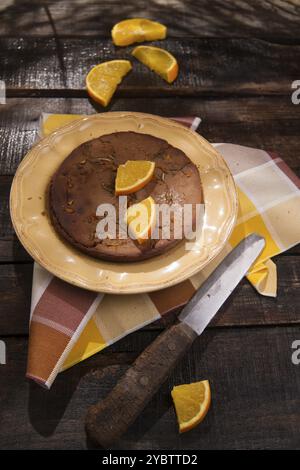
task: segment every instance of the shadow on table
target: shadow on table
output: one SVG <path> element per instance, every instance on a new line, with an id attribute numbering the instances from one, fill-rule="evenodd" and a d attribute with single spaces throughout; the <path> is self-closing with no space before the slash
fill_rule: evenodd
<path id="1" fill-rule="evenodd" d="M 43 2 L 35 0 L 2 0 L 0 7 L 0 31 L 9 34 L 38 34 L 42 35 L 55 33 L 59 35 L 68 34 L 86 35 L 95 34 L 100 34 L 109 36 L 112 25 L 125 18 L 144 17 L 159 21 L 167 25 L 171 36 L 196 36 L 200 34 L 204 36 L 260 36 L 265 37 L 275 33 L 280 37 L 296 37 L 299 29 L 298 12 L 296 5 L 282 7 L 274 3 L 270 9 L 270 2 L 257 2 L 255 8 L 250 6 L 247 2 L 226 2 L 222 0 L 202 0 L 201 5 L 193 0 L 188 0 L 173 2 L 164 2 L 156 0 L 137 2 L 133 0 L 124 1 L 116 0 L 112 3 L 90 0 L 78 2 L 62 2 L 55 0 L 48 2 Z"/>
<path id="2" fill-rule="evenodd" d="M 195 357 L 192 351 L 188 353 L 168 379 L 149 403 L 137 419 L 130 427 L 124 436 L 119 439 L 115 444 L 110 447 L 111 450 L 116 450 L 125 449 L 127 450 L 140 448 L 138 443 L 140 440 L 147 441 L 146 435 L 151 432 L 152 427 L 159 426 L 160 433 L 154 433 L 156 437 L 159 435 L 164 435 L 163 442 L 168 440 L 167 436 L 170 435 L 170 449 L 174 444 L 174 434 L 177 434 L 177 425 L 175 412 L 173 409 L 172 401 L 170 393 L 174 385 L 191 382 L 191 375 L 195 381 L 204 379 L 206 377 L 198 377 L 193 370 L 193 360 L 190 359 Z M 217 333 L 217 330 L 210 330 L 209 335 L 205 335 L 195 341 L 194 347 L 197 351 L 197 358 L 201 358 L 212 340 Z M 87 449 L 97 449 L 101 448 L 87 438 L 86 443 Z M 155 442 L 152 442 L 152 436 L 148 436 L 149 442 L 155 446 Z M 157 448 L 159 448 L 159 442 L 157 442 Z M 174 432 L 170 433 L 171 428 Z"/>
<path id="3" fill-rule="evenodd" d="M 76 388 L 82 376 L 78 376 L 78 380 L 71 383 L 68 380 L 67 374 L 63 374 L 62 376 L 57 378 L 55 385 L 51 391 L 46 390 L 34 382 L 30 382 L 29 388 L 28 414 L 31 423 L 38 433 L 45 437 L 51 436 L 61 420 Z"/>
<path id="4" fill-rule="evenodd" d="M 51 436 L 55 431 L 58 425 L 61 424 L 60 433 L 72 433 L 74 424 L 81 428 L 83 443 L 85 438 L 84 429 L 84 420 L 88 407 L 96 403 L 107 395 L 135 358 L 147 345 L 150 336 L 152 342 L 158 333 L 154 330 L 151 335 L 146 334 L 147 340 L 134 341 L 133 336 L 139 333 L 133 333 L 108 348 L 102 353 L 97 354 L 58 375 L 50 391 L 44 389 L 32 382 L 30 384 L 28 410 L 29 418 L 36 431 L 45 437 Z M 171 429 L 176 429 L 176 418 L 172 406 L 170 392 L 174 384 L 189 383 L 192 377 L 194 381 L 201 380 L 207 377 L 197 375 L 197 365 L 205 353 L 211 342 L 218 333 L 218 329 L 211 328 L 196 340 L 191 350 L 177 367 L 168 380 L 150 402 L 125 435 L 111 449 L 134 449 L 138 447 L 138 442 L 156 426 L 162 427 L 161 432 L 167 436 Z M 92 442 L 86 439 L 86 444 L 89 449 L 98 448 Z M 209 374 L 203 363 L 203 374 Z M 231 298 L 226 301 L 227 308 L 232 300 Z M 126 350 L 130 352 L 117 352 Z M 135 349 L 134 343 L 138 343 Z"/>
<path id="5" fill-rule="evenodd" d="M 102 398 L 114 385 L 119 378 L 125 371 L 128 366 L 121 364 L 95 367 L 95 360 L 92 359 L 85 361 L 58 375 L 50 391 L 46 390 L 34 382 L 30 382 L 29 387 L 28 414 L 32 425 L 38 433 L 45 437 L 51 436 L 64 417 L 63 426 L 64 432 L 72 432 L 74 423 L 77 423 L 77 429 L 83 427 L 83 422 L 86 411 L 90 405 Z M 111 356 L 102 355 L 102 359 L 107 359 Z M 112 363 L 118 361 L 118 358 L 110 361 Z M 104 394 L 99 397 L 99 390 Z M 104 385 L 103 390 L 101 390 L 101 385 Z M 68 408 L 68 414 L 64 416 L 67 410 Z M 93 364 L 88 365 L 88 361 Z"/>

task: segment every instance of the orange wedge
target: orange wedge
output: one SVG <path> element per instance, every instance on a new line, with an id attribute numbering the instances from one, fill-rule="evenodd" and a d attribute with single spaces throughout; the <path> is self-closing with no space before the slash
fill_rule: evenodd
<path id="1" fill-rule="evenodd" d="M 115 24 L 111 32 L 113 41 L 115 45 L 120 46 L 127 46 L 136 42 L 149 41 L 163 39 L 166 37 L 167 29 L 165 26 L 157 22 L 142 18 L 135 18 L 131 19 L 128 19 Z"/>
<path id="2" fill-rule="evenodd" d="M 128 226 L 130 235 L 135 239 L 141 244 L 145 242 L 149 237 L 151 233 L 152 228 L 154 228 L 156 221 L 156 208 L 154 199 L 150 196 L 140 202 L 133 205 L 128 208 L 126 214 L 126 222 Z"/>
<path id="3" fill-rule="evenodd" d="M 211 402 L 211 393 L 208 379 L 203 381 L 181 385 L 174 387 L 171 393 L 175 408 L 179 427 L 179 432 L 181 433 L 190 430 L 199 424 L 205 417 L 209 409 Z"/>
<path id="4" fill-rule="evenodd" d="M 179 67 L 176 58 L 166 50 L 160 48 L 149 46 L 136 46 L 132 52 L 132 55 L 145 65 L 162 77 L 165 80 L 169 83 L 171 83 L 177 78 Z"/>
<path id="5" fill-rule="evenodd" d="M 88 93 L 92 98 L 103 106 L 107 106 L 109 103 L 118 85 L 122 80 L 123 78 L 132 68 L 130 61 L 126 60 L 114 60 L 102 63 L 92 68 L 86 78 L 86 85 Z"/>
<path id="6" fill-rule="evenodd" d="M 152 179 L 154 172 L 155 167 L 155 163 L 150 161 L 143 160 L 139 160 L 133 161 L 129 160 L 124 164 L 119 166 L 117 172 L 115 184 L 115 191 L 116 195 L 125 195 L 130 194 L 137 191 L 141 189 Z"/>

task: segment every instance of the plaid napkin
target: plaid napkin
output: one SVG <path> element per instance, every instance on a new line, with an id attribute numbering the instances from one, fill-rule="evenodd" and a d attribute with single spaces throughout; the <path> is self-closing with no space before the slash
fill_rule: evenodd
<path id="1" fill-rule="evenodd" d="M 246 277 L 260 294 L 270 296 L 276 296 L 277 281 L 276 266 L 270 258 L 290 248 L 300 241 L 300 222 L 299 218 L 300 182 L 296 175 L 291 171 L 278 155 L 265 151 L 232 144 L 214 144 L 225 159 L 236 181 L 239 200 L 239 212 L 236 226 L 227 245 L 219 256 L 198 274 L 174 287 L 147 294 L 129 295 L 123 296 L 98 294 L 72 286 L 54 277 L 35 262 L 34 268 L 27 376 L 49 389 L 57 374 L 61 371 L 96 353 L 128 334 L 160 318 L 165 314 L 185 304 L 202 283 L 231 249 L 249 233 L 257 232 L 266 238 L 266 247 Z M 41 135 L 47 135 L 57 128 L 83 116 L 73 115 L 51 115 L 43 114 L 41 120 Z M 198 117 L 176 118 L 184 125 L 196 129 L 201 121 Z"/>

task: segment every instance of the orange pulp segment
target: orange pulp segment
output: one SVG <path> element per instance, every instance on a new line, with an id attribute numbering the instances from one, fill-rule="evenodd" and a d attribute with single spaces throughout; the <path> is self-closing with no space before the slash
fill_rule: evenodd
<path id="1" fill-rule="evenodd" d="M 151 234 L 151 232 L 155 225 L 156 221 L 156 208 L 154 199 L 150 196 L 138 203 L 134 204 L 127 209 L 126 216 L 126 220 L 129 230 L 130 235 L 135 239 L 141 244 L 147 240 Z"/>
<path id="2" fill-rule="evenodd" d="M 166 37 L 167 29 L 164 25 L 144 18 L 134 18 L 121 21 L 114 26 L 111 32 L 113 41 L 115 45 L 120 46 L 127 46 L 136 42 L 149 41 L 163 39 Z"/>
<path id="3" fill-rule="evenodd" d="M 167 51 L 163 49 L 155 47 L 149 46 L 136 46 L 132 52 L 133 56 L 156 73 L 169 83 L 171 83 L 177 78 L 179 69 L 177 61 L 175 57 Z"/>
<path id="4" fill-rule="evenodd" d="M 130 61 L 126 60 L 114 60 L 102 63 L 92 68 L 86 78 L 86 85 L 88 93 L 92 99 L 104 106 L 108 105 L 117 87 L 121 82 L 124 77 L 132 68 Z"/>
<path id="5" fill-rule="evenodd" d="M 171 393 L 175 408 L 179 427 L 179 431 L 180 433 L 188 431 L 198 425 L 205 417 L 209 409 L 211 401 L 211 393 L 208 379 L 203 381 L 181 385 L 174 387 Z"/>
<path id="6" fill-rule="evenodd" d="M 152 179 L 154 172 L 155 167 L 155 163 L 150 161 L 144 160 L 129 160 L 124 164 L 119 166 L 117 172 L 115 184 L 115 191 L 116 195 L 123 195 L 130 194 L 137 191 L 141 189 Z"/>

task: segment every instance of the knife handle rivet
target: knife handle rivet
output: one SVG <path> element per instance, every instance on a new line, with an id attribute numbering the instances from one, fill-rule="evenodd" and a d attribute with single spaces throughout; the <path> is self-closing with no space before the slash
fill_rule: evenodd
<path id="1" fill-rule="evenodd" d="M 146 376 L 142 376 L 139 381 L 140 381 L 140 384 L 144 386 L 147 386 L 149 382 L 149 378 Z"/>
<path id="2" fill-rule="evenodd" d="M 176 346 L 174 342 L 170 342 L 169 344 L 168 342 L 168 348 L 170 351 L 174 351 L 176 348 Z"/>

